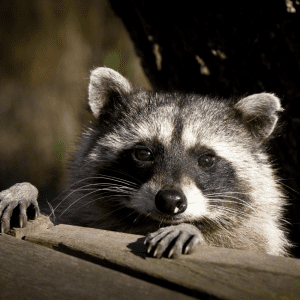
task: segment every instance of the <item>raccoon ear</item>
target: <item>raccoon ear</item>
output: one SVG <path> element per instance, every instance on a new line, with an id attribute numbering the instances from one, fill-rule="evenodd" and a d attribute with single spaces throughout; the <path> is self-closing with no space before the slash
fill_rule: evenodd
<path id="1" fill-rule="evenodd" d="M 262 93 L 258 94 L 255 94 L 242 99 L 233 106 L 237 111 L 239 116 L 242 120 L 245 125 L 250 131 L 253 136 L 257 139 L 259 143 L 263 142 L 273 131 L 277 122 L 278 118 L 277 112 L 284 110 L 281 106 L 279 98 L 272 94 L 268 93 Z"/>
<path id="2" fill-rule="evenodd" d="M 109 68 L 104 67 L 100 67 L 91 71 L 89 87 L 89 105 L 92 111 L 93 115 L 97 118 L 100 114 L 100 110 L 108 103 L 112 96 L 124 96 L 132 91 L 131 83 L 130 85 L 129 81 L 116 71 Z"/>

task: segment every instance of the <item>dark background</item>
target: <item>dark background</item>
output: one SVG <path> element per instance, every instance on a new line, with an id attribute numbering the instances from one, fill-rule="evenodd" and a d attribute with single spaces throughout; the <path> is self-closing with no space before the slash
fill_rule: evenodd
<path id="1" fill-rule="evenodd" d="M 87 126 L 92 118 L 87 108 L 89 73 L 94 67 L 103 66 L 111 67 L 126 76 L 136 85 L 151 88 L 143 72 L 129 36 L 120 19 L 115 15 L 107 1 L 86 0 L 82 1 L 41 1 L 37 0 L 25 1 L 14 0 L 10 1 L 0 1 L 0 139 L 0 170 L 1 174 L 0 191 L 18 182 L 28 181 L 37 186 L 40 192 L 40 201 L 42 205 L 53 198 L 64 181 L 64 168 L 76 145 L 76 140 L 83 128 L 83 124 Z"/>
<path id="2" fill-rule="evenodd" d="M 1 174 L 0 191 L 17 182 L 28 181 L 38 186 L 41 195 L 40 202 L 43 206 L 55 196 L 64 179 L 63 170 L 69 157 L 75 148 L 76 140 L 82 129 L 82 125 L 88 125 L 91 117 L 86 109 L 89 70 L 97 66 L 107 66 L 119 71 L 130 79 L 134 85 L 158 90 L 194 92 L 225 97 L 238 97 L 266 91 L 274 93 L 281 98 L 285 111 L 281 114 L 279 131 L 268 147 L 273 163 L 283 178 L 281 182 L 290 199 L 286 217 L 289 222 L 290 237 L 296 245 L 292 253 L 300 258 L 300 180 L 299 163 L 300 111 L 298 107 L 300 96 L 300 6 L 297 0 L 233 1 L 191 1 L 177 2 L 152 0 L 148 1 L 122 0 L 99 1 L 13 1 L 0 1 L 0 140 Z"/>

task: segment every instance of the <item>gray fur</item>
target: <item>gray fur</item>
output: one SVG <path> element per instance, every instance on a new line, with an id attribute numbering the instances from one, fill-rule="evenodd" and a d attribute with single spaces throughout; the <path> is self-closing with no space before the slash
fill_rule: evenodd
<path id="1" fill-rule="evenodd" d="M 128 81 L 117 72 L 106 68 L 97 68 L 91 72 L 89 88 L 89 103 L 97 124 L 84 133 L 72 163 L 71 178 L 70 185 L 54 212 L 60 222 L 71 224 L 146 235 L 145 241 L 149 254 L 159 258 L 163 255 L 174 257 L 192 252 L 198 244 L 203 244 L 262 252 L 282 256 L 287 255 L 289 246 L 283 225 L 283 210 L 286 202 L 273 169 L 264 150 L 264 143 L 270 136 L 278 122 L 278 112 L 282 111 L 279 99 L 272 94 L 264 93 L 252 95 L 235 102 L 193 94 L 167 93 L 156 93 L 133 89 Z"/>
<path id="2" fill-rule="evenodd" d="M 267 93 L 262 93 L 249 96 L 240 100 L 234 107 L 241 113 L 243 121 L 250 130 L 260 141 L 264 141 L 273 131 L 278 119 L 277 112 L 283 111 L 283 108 L 281 106 L 280 101 L 275 95 Z"/>
<path id="3" fill-rule="evenodd" d="M 101 109 L 107 102 L 112 92 L 114 92 L 120 95 L 124 95 L 130 93 L 132 89 L 130 83 L 117 72 L 111 69 L 102 67 L 104 68 L 98 68 L 92 71 L 90 76 L 89 91 L 89 104 L 92 111 L 95 117 L 98 117 Z"/>
<path id="4" fill-rule="evenodd" d="M 276 255 L 286 255 L 289 244 L 286 238 L 282 224 L 282 212 L 286 201 L 263 148 L 263 144 L 275 128 L 278 118 L 277 114 L 282 110 L 279 99 L 272 94 L 265 93 L 252 95 L 235 102 L 196 95 L 157 93 L 134 90 L 126 79 L 116 72 L 105 68 L 99 68 L 91 72 L 91 82 L 89 88 L 91 108 L 100 125 L 87 131 L 73 162 L 73 173 L 74 193 L 62 203 L 67 222 L 82 225 L 141 234 L 152 232 L 147 238 L 148 249 L 154 256 L 161 257 L 164 253 L 172 257 L 188 252 L 199 243 L 264 252 Z M 169 217 L 159 212 L 154 203 L 159 190 L 172 189 L 184 194 L 187 199 L 187 207 L 184 212 Z M 129 155 L 124 161 L 120 157 L 135 148 L 138 143 L 156 153 L 154 167 L 141 169 L 141 174 L 135 174 L 136 163 Z M 199 156 L 211 150 L 217 158 L 217 169 L 209 174 L 194 164 L 197 160 L 192 155 Z M 79 217 L 69 205 L 80 207 L 84 202 Z M 167 250 L 172 241 L 180 235 L 185 236 L 184 240 L 177 239 L 172 249 Z M 100 185 L 101 179 L 113 177 L 111 183 Z M 94 187 L 88 197 L 86 191 L 80 192 L 85 186 Z M 88 180 L 89 176 L 100 176 L 99 180 Z M 109 190 L 111 194 L 107 197 L 103 190 Z M 84 184 L 75 184 L 86 177 Z M 124 170 L 120 165 L 128 163 Z M 129 174 L 125 179 L 123 173 Z M 87 167 L 82 167 L 83 161 Z"/>

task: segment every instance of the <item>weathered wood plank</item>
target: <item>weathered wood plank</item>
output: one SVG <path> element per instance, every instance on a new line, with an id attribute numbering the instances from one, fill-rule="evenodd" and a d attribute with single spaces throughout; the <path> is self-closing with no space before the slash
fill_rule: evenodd
<path id="1" fill-rule="evenodd" d="M 48 229 L 54 226 L 54 225 L 47 216 L 40 214 L 38 218 L 35 220 L 28 220 L 27 223 L 26 227 L 22 228 L 19 228 L 15 227 L 9 230 L 7 233 L 8 234 L 15 237 L 20 239 L 29 234 L 30 234 Z"/>
<path id="2" fill-rule="evenodd" d="M 65 225 L 60 225 L 43 232 L 27 235 L 25 240 L 39 244 L 110 267 L 157 284 L 177 290 L 181 290 L 190 295 L 201 297 L 205 294 L 213 295 L 223 299 L 278 299 L 295 299 L 300 298 L 300 260 L 289 258 L 283 258 L 257 253 L 214 247 L 200 246 L 196 252 L 176 260 L 163 258 L 160 260 L 146 256 L 146 250 L 143 244 L 143 237 L 135 235 L 107 231 L 103 230 Z"/>
<path id="3" fill-rule="evenodd" d="M 167 289 L 101 266 L 43 247 L 14 238 L 8 235 L 0 236 L 0 299 L 7 299 L 84 299 L 161 299 L 195 299 L 186 295 L 176 292 Z"/>

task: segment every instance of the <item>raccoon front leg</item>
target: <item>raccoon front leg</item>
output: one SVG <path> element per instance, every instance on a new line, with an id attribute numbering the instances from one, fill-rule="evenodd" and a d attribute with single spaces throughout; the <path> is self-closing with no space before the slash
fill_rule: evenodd
<path id="1" fill-rule="evenodd" d="M 153 233 L 148 234 L 144 242 L 148 246 L 147 250 L 147 254 L 153 251 L 153 257 L 161 258 L 164 253 L 166 254 L 168 258 L 176 258 L 182 254 L 187 254 L 193 252 L 196 246 L 200 243 L 204 244 L 204 240 L 201 233 L 198 228 L 190 224 L 181 223 L 182 224 L 161 228 L 157 231 Z"/>
<path id="2" fill-rule="evenodd" d="M 33 209 L 34 214 L 30 217 L 33 219 L 36 219 L 40 213 L 38 204 L 37 199 L 38 195 L 38 191 L 36 187 L 30 184 L 31 183 L 18 183 L 14 185 L 10 188 L 1 192 L 0 193 L 0 229 L 1 233 L 6 233 L 10 228 L 11 219 L 14 209 L 19 205 L 19 224 L 21 228 L 25 227 L 27 223 L 27 214 L 26 210 L 30 205 Z"/>

